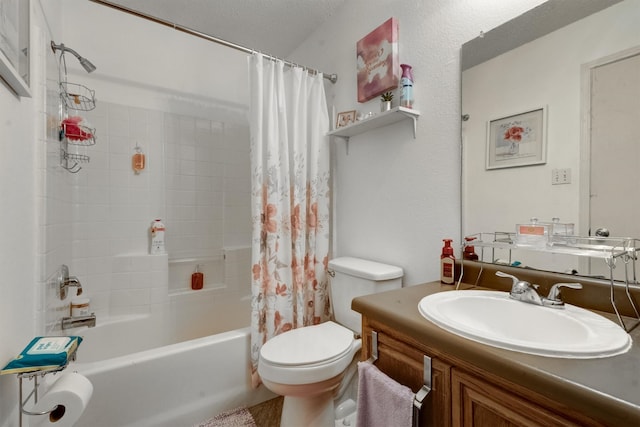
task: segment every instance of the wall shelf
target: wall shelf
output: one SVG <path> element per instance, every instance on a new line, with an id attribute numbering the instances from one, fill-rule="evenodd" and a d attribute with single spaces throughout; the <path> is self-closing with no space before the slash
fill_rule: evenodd
<path id="1" fill-rule="evenodd" d="M 402 107 L 396 107 L 388 111 L 376 114 L 371 117 L 361 120 L 349 125 L 331 131 L 327 134 L 330 136 L 341 138 L 348 142 L 350 137 L 354 136 L 382 127 L 406 120 L 411 120 L 413 125 L 413 134 L 415 139 L 416 133 L 417 119 L 420 115 L 419 111 L 413 109 Z"/>
<path id="2" fill-rule="evenodd" d="M 640 251 L 639 242 L 634 238 L 596 237 L 564 236 L 552 238 L 549 242 L 541 246 L 525 245 L 517 244 L 515 233 L 483 233 L 473 234 L 467 237 L 476 237 L 468 245 L 480 248 L 486 248 L 512 250 L 516 249 L 557 254 L 561 254 L 604 259 L 615 259 L 625 255 L 635 258 L 636 252 Z"/>

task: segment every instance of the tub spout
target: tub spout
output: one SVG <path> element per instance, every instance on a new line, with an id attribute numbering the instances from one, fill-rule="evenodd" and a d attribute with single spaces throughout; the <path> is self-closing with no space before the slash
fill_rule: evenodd
<path id="1" fill-rule="evenodd" d="M 95 327 L 96 323 L 96 318 L 95 313 L 90 314 L 92 315 L 82 316 L 63 317 L 61 321 L 61 328 L 62 330 L 80 327 L 82 326 Z"/>

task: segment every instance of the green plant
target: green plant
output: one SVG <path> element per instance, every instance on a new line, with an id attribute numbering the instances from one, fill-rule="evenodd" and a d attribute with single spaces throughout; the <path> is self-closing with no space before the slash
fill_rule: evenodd
<path id="1" fill-rule="evenodd" d="M 381 100 L 384 101 L 392 101 L 393 97 L 394 96 L 392 92 L 389 91 L 384 93 L 381 96 Z"/>

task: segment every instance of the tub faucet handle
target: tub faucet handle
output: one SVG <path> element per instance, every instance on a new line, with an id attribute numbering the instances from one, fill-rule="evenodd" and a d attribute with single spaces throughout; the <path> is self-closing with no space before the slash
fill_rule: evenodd
<path id="1" fill-rule="evenodd" d="M 57 280 L 60 298 L 62 300 L 66 299 L 67 293 L 67 287 L 77 287 L 77 295 L 81 295 L 83 291 L 82 286 L 79 280 L 74 276 L 70 276 L 68 267 L 66 265 L 62 265 Z"/>

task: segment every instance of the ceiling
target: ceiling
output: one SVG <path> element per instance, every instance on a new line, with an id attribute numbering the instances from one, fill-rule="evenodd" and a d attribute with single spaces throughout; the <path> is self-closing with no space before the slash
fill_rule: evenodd
<path id="1" fill-rule="evenodd" d="M 285 58 L 292 52 L 329 18 L 335 15 L 346 0 L 186 0 L 182 1 L 170 0 L 99 0 L 98 3 L 110 3 L 140 12 L 220 39 L 274 56 Z"/>

